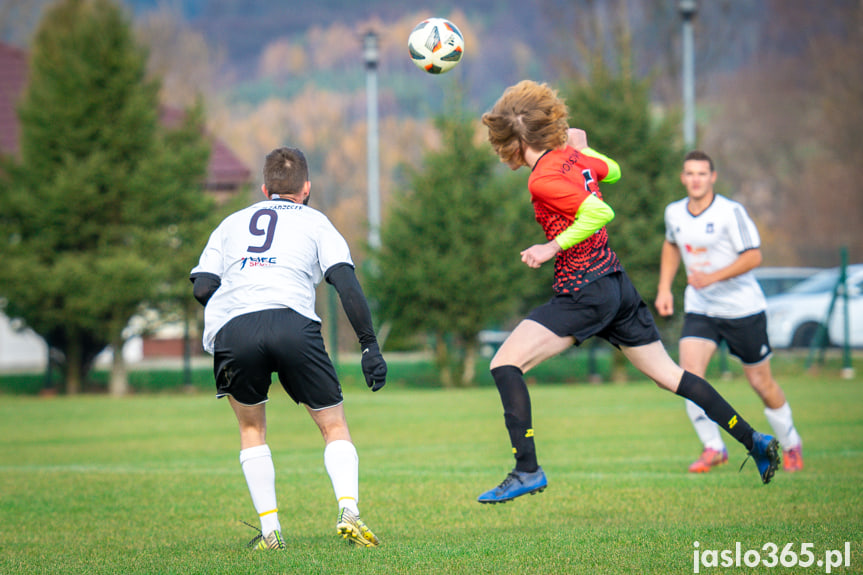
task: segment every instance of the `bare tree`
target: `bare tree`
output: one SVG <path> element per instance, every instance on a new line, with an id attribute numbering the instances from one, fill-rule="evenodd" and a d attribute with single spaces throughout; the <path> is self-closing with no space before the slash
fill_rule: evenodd
<path id="1" fill-rule="evenodd" d="M 19 46 L 26 46 L 29 42 L 30 37 L 38 22 L 43 8 L 50 3 L 50 0 L 3 0 L 0 4 L 0 40 Z"/>
<path id="2" fill-rule="evenodd" d="M 202 34 L 191 29 L 176 10 L 163 3 L 158 9 L 147 13 L 136 23 L 136 33 L 139 40 L 149 48 L 148 74 L 161 79 L 160 102 L 180 109 L 193 106 L 202 95 L 206 95 L 209 101 L 219 85 L 220 70 L 224 69 L 225 59 L 223 53 L 209 46 Z"/>
<path id="3" fill-rule="evenodd" d="M 815 5 L 804 0 L 787 0 L 771 4 L 771 19 L 764 29 L 764 52 L 752 65 L 725 75 L 711 105 L 717 112 L 705 131 L 705 148 L 713 150 L 729 194 L 740 194 L 763 229 L 766 262 L 828 266 L 838 263 L 839 246 L 848 246 L 853 260 L 863 258 L 863 243 L 857 223 L 863 215 L 863 195 L 860 190 L 863 173 L 859 135 L 863 129 L 863 73 L 859 64 L 863 55 L 863 3 L 858 0 L 837 0 Z"/>

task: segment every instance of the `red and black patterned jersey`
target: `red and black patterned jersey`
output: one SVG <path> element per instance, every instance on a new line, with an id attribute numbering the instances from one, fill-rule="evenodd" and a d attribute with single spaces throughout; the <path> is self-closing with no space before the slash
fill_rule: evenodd
<path id="1" fill-rule="evenodd" d="M 603 199 L 598 185 L 608 174 L 609 168 L 604 160 L 581 153 L 568 145 L 545 153 L 536 163 L 528 182 L 537 222 L 541 225 L 548 240 L 552 240 L 571 225 L 582 202 L 591 194 Z M 557 253 L 555 264 L 553 291 L 558 294 L 573 293 L 588 283 L 602 276 L 621 270 L 622 266 L 616 254 L 608 245 L 608 236 L 605 226 L 588 238 L 568 249 Z"/>

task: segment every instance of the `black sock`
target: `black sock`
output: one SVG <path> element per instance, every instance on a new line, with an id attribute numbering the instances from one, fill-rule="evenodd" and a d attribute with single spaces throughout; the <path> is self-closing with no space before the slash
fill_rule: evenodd
<path id="1" fill-rule="evenodd" d="M 504 410 L 505 423 L 509 433 L 518 471 L 533 472 L 538 469 L 532 426 L 531 406 L 530 397 L 521 370 L 514 366 L 507 365 L 492 369 L 491 373 L 494 379 L 500 395 Z"/>
<path id="2" fill-rule="evenodd" d="M 705 380 L 685 370 L 676 393 L 681 396 L 692 401 L 704 410 L 708 417 L 719 425 L 742 444 L 749 452 L 753 448 L 753 429 L 713 387 Z"/>

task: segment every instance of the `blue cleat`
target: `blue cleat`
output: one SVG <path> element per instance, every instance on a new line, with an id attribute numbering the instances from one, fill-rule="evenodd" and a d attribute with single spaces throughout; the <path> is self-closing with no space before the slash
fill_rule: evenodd
<path id="1" fill-rule="evenodd" d="M 749 451 L 749 455 L 753 458 L 755 462 L 763 483 L 766 484 L 770 482 L 775 472 L 781 463 L 780 449 L 778 441 L 772 436 L 754 432 L 753 435 L 753 448 Z"/>
<path id="2" fill-rule="evenodd" d="M 482 494 L 478 498 L 478 502 L 488 504 L 505 503 L 528 493 L 532 494 L 543 491 L 547 485 L 547 480 L 541 466 L 535 472 L 525 472 L 514 470 L 510 472 L 500 485 Z"/>

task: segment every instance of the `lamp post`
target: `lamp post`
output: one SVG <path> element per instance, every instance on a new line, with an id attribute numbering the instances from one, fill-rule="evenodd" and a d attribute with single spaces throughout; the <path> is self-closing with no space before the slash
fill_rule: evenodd
<path id="1" fill-rule="evenodd" d="M 378 115 L 377 79 L 378 53 L 378 35 L 370 29 L 364 37 L 364 56 L 366 71 L 367 112 L 367 151 L 368 191 L 368 241 L 371 248 L 376 249 L 380 247 L 380 211 L 379 166 Z"/>
<path id="2" fill-rule="evenodd" d="M 689 150 L 695 145 L 696 139 L 695 104 L 694 69 L 694 42 L 693 21 L 697 11 L 696 0 L 679 0 L 678 7 L 683 22 L 682 31 L 682 58 L 683 62 L 682 79 L 684 112 L 683 129 L 684 143 Z"/>
<path id="3" fill-rule="evenodd" d="M 694 63 L 695 55 L 693 21 L 697 12 L 697 0 L 679 0 L 678 9 L 682 19 L 682 87 L 684 114 L 683 123 L 683 134 L 684 144 L 687 150 L 692 150 L 696 144 L 695 95 L 695 76 Z M 731 376 L 728 366 L 728 357 L 727 344 L 723 341 L 719 349 L 719 367 L 723 377 L 727 378 Z"/>

